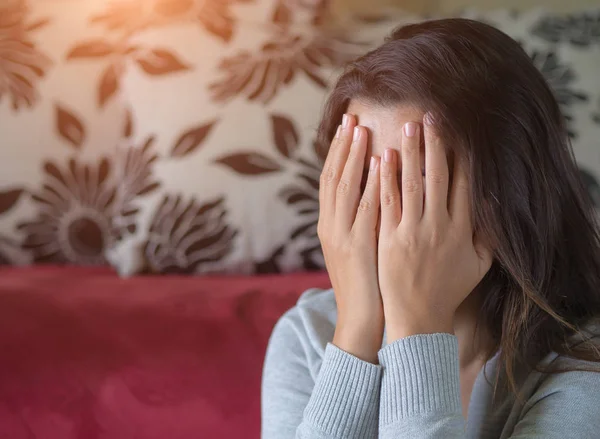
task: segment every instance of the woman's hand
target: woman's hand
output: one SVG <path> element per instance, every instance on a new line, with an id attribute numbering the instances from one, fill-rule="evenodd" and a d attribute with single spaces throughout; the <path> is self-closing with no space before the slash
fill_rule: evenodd
<path id="1" fill-rule="evenodd" d="M 357 127 L 355 117 L 345 114 L 343 122 L 333 140 L 321 175 L 319 192 L 320 212 L 317 231 L 322 246 L 327 269 L 335 293 L 338 315 L 333 344 L 342 349 L 366 361 L 377 363 L 377 351 L 381 348 L 384 327 L 383 310 L 378 284 L 376 232 L 379 208 L 379 159 L 372 158 L 367 184 L 361 198 L 360 189 L 367 147 L 367 130 L 363 127 Z"/>
<path id="2" fill-rule="evenodd" d="M 425 155 L 425 192 L 419 155 L 420 141 L 420 125 L 411 121 L 403 127 L 401 155 L 401 195 L 397 182 L 398 158 L 395 150 L 386 150 L 381 166 L 381 226 L 378 246 L 379 278 L 384 307 L 388 343 L 400 338 L 416 334 L 445 332 L 454 333 L 454 312 L 490 269 L 492 262 L 492 253 L 473 234 L 470 215 L 469 183 L 463 160 L 455 160 L 451 193 L 448 201 L 449 170 L 444 146 L 436 134 L 430 118 L 426 115 L 424 119 Z"/>

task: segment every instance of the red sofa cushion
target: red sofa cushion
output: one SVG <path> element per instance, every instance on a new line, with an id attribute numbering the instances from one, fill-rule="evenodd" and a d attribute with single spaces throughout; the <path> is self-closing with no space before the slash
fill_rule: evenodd
<path id="1" fill-rule="evenodd" d="M 293 306 L 301 292 L 311 287 L 330 288 L 326 272 L 246 277 L 190 277 L 168 276 L 121 279 L 106 268 L 86 268 L 32 267 L 28 268 L 0 268 L 0 438 L 21 439 L 170 438 L 258 438 L 260 429 L 260 383 L 264 353 L 273 325 L 285 310 Z"/>

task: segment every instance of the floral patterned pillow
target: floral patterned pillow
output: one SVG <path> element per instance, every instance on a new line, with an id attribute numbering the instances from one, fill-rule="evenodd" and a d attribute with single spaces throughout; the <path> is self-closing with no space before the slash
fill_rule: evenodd
<path id="1" fill-rule="evenodd" d="M 82 264 L 112 263 L 123 275 L 142 272 L 225 273 L 258 273 L 321 269 L 325 268 L 317 236 L 318 188 L 321 160 L 314 148 L 315 131 L 327 92 L 346 62 L 378 45 L 393 27 L 419 19 L 402 14 L 377 22 L 358 22 L 335 33 L 322 26 L 327 14 L 323 2 L 306 0 L 207 0 L 6 0 L 0 3 L 0 203 L 0 263 L 52 262 Z M 505 10 L 482 14 L 470 10 L 465 16 L 490 22 L 520 41 L 553 87 L 569 124 L 572 141 L 585 183 L 600 206 L 598 139 L 600 135 L 600 9 L 563 16 L 537 10 L 517 15 Z"/>
<path id="2" fill-rule="evenodd" d="M 300 0 L 239 0 L 231 2 L 195 0 L 3 0 L 0 4 L 0 131 L 3 137 L 0 152 L 0 263 L 23 264 L 37 262 L 88 264 L 106 263 L 106 253 L 123 237 L 135 232 L 138 225 L 139 203 L 158 189 L 159 184 L 149 170 L 158 157 L 154 151 L 153 137 L 132 140 L 132 113 L 122 96 L 122 79 L 127 68 L 136 69 L 151 77 L 167 77 L 189 69 L 176 55 L 158 45 L 148 46 L 131 43 L 132 35 L 149 28 L 168 28 L 182 24 L 201 30 L 213 47 L 226 46 L 236 35 L 241 17 L 259 29 L 265 21 L 276 23 L 317 22 L 324 11 L 320 3 Z"/>
<path id="3" fill-rule="evenodd" d="M 225 47 L 216 47 L 197 29 L 181 26 L 142 32 L 132 40 L 141 45 L 163 45 L 188 67 L 174 75 L 157 78 L 129 68 L 124 81 L 128 101 L 134 110 L 135 139 L 155 138 L 154 150 L 159 158 L 153 162 L 151 172 L 160 183 L 160 188 L 140 204 L 139 228 L 117 246 L 111 259 L 116 266 L 137 260 L 136 265 L 156 272 L 175 271 L 202 273 L 224 271 L 252 273 L 323 269 L 324 265 L 316 232 L 320 160 L 313 148 L 314 134 L 328 89 L 346 61 L 381 42 L 395 26 L 418 18 L 403 17 L 351 27 L 351 34 L 332 35 L 319 28 L 304 26 L 277 26 L 261 28 L 240 24 L 238 36 Z M 568 121 L 572 139 L 584 176 L 592 191 L 600 171 L 597 139 L 600 134 L 597 118 L 600 84 L 600 47 L 593 37 L 600 14 L 596 12 L 561 19 L 542 10 L 534 10 L 521 14 L 501 10 L 480 14 L 470 11 L 463 15 L 492 23 L 521 42 L 554 89 Z M 581 25 L 587 39 L 568 27 Z"/>

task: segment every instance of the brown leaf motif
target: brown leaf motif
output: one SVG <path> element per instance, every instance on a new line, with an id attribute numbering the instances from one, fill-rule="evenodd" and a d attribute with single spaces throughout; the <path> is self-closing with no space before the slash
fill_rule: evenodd
<path id="1" fill-rule="evenodd" d="M 5 95 L 10 99 L 13 110 L 17 111 L 23 107 L 32 107 L 39 96 L 36 90 L 37 83 L 45 74 L 52 63 L 49 57 L 39 51 L 28 35 L 37 28 L 27 23 L 29 12 L 26 2 L 21 0 L 0 1 L 0 104 Z"/>
<path id="2" fill-rule="evenodd" d="M 162 75 L 185 70 L 189 67 L 182 63 L 175 55 L 168 51 L 163 49 L 152 49 L 150 50 L 141 51 L 135 54 L 135 60 L 146 73 L 153 75 Z"/>
<path id="3" fill-rule="evenodd" d="M 233 33 L 234 19 L 230 11 L 230 7 L 235 0 L 129 0 L 125 2 L 111 2 L 103 13 L 91 18 L 92 23 L 104 25 L 108 30 L 115 31 L 119 30 L 127 34 L 135 33 L 148 28 L 191 22 L 200 23 L 208 32 L 224 41 L 229 41 Z M 242 2 L 247 0 L 236 0 Z"/>
<path id="4" fill-rule="evenodd" d="M 80 43 L 70 50 L 66 58 L 67 60 L 74 59 L 97 58 L 104 57 L 117 52 L 117 49 L 115 45 L 104 40 L 93 40 Z"/>
<path id="5" fill-rule="evenodd" d="M 46 162 L 44 166 L 44 182 L 40 190 L 31 197 L 38 207 L 37 217 L 22 223 L 17 227 L 26 235 L 22 245 L 24 249 L 32 252 L 36 262 L 70 263 L 88 265 L 104 264 L 104 250 L 114 242 L 114 234 L 110 222 L 116 199 L 116 188 L 111 178 L 111 164 L 105 157 L 94 164 L 84 164 L 71 159 L 66 167 L 62 169 L 52 162 Z"/>
<path id="6" fill-rule="evenodd" d="M 229 6 L 230 2 L 226 0 L 211 0 L 207 1 L 201 2 L 202 5 L 196 15 L 198 19 L 207 31 L 226 42 L 230 41 L 233 34 L 234 20 L 229 10 Z"/>
<path id="7" fill-rule="evenodd" d="M 119 79 L 121 71 L 120 64 L 113 63 L 108 65 L 101 77 L 100 84 L 98 90 L 98 101 L 99 107 L 103 107 L 110 97 L 112 97 L 117 91 L 119 87 Z"/>
<path id="8" fill-rule="evenodd" d="M 128 138 L 132 136 L 133 132 L 133 124 L 132 113 L 130 108 L 127 108 L 125 116 L 125 122 L 123 130 L 123 137 Z"/>
<path id="9" fill-rule="evenodd" d="M 79 148 L 81 147 L 85 139 L 85 130 L 83 124 L 77 117 L 67 110 L 57 105 L 55 107 L 57 132 L 74 147 Z"/>
<path id="10" fill-rule="evenodd" d="M 5 213 L 12 209 L 16 204 L 20 197 L 24 193 L 23 189 L 13 189 L 6 191 L 0 191 L 0 215 Z"/>
<path id="11" fill-rule="evenodd" d="M 156 272 L 195 273 L 201 273 L 212 268 L 230 254 L 233 249 L 234 239 L 238 232 L 225 222 L 226 211 L 223 197 L 200 205 L 193 197 L 186 203 L 180 195 L 166 195 L 155 213 L 150 229 L 149 237 L 145 247 L 145 255 L 151 269 Z"/>
<path id="12" fill-rule="evenodd" d="M 289 158 L 293 156 L 299 145 L 299 136 L 291 120 L 282 115 L 272 115 L 271 119 L 273 130 L 274 142 L 278 150 L 284 157 Z"/>
<path id="13" fill-rule="evenodd" d="M 272 39 L 264 45 L 258 53 L 243 51 L 236 55 L 224 58 L 218 67 L 224 73 L 221 79 L 208 85 L 213 97 L 216 102 L 226 101 L 240 95 L 244 96 L 249 100 L 267 104 L 275 97 L 281 88 L 290 84 L 298 72 L 302 72 L 318 87 L 328 87 L 326 78 L 331 74 L 325 70 L 339 68 L 362 52 L 361 44 L 348 42 L 341 38 L 326 34 L 313 32 L 307 35 L 296 35 L 278 32 L 272 35 Z"/>
<path id="14" fill-rule="evenodd" d="M 228 167 L 239 174 L 246 175 L 255 175 L 266 174 L 274 172 L 278 172 L 282 170 L 281 166 L 279 164 L 261 153 L 249 151 L 251 152 L 240 152 L 225 156 L 215 160 L 216 163 L 219 163 Z"/>
<path id="15" fill-rule="evenodd" d="M 177 141 L 172 149 L 171 154 L 172 157 L 184 157 L 197 149 L 201 145 L 208 135 L 216 121 L 212 121 L 192 129 L 182 134 Z"/>

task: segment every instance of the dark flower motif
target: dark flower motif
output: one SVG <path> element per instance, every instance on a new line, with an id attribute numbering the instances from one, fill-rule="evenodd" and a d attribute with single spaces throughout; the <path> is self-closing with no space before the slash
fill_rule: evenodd
<path id="1" fill-rule="evenodd" d="M 26 20 L 29 13 L 25 0 L 4 0 L 0 5 L 0 102 L 5 94 L 10 97 L 13 109 L 18 110 L 23 106 L 32 107 L 38 97 L 36 90 L 36 82 L 45 75 L 46 71 L 51 66 L 51 60 L 36 48 L 35 44 L 29 39 L 28 33 L 40 27 L 46 22 L 27 24 Z"/>
<path id="2" fill-rule="evenodd" d="M 534 51 L 530 56 L 537 68 L 542 72 L 552 89 L 567 123 L 569 136 L 574 138 L 578 135 L 572 129 L 572 124 L 573 118 L 569 110 L 571 106 L 587 101 L 588 97 L 585 93 L 575 90 L 571 87 L 572 82 L 576 79 L 575 71 L 569 66 L 561 63 L 554 51 L 546 52 Z"/>
<path id="3" fill-rule="evenodd" d="M 324 68 L 339 68 L 361 54 L 362 44 L 352 43 L 341 38 L 314 31 L 308 35 L 290 34 L 278 30 L 269 42 L 263 45 L 258 53 L 243 51 L 234 56 L 223 59 L 218 67 L 224 72 L 223 78 L 209 85 L 214 101 L 226 101 L 242 94 L 250 101 L 257 101 L 266 104 L 272 100 L 281 88 L 292 83 L 298 72 L 302 72 L 318 86 L 324 88 L 328 86 L 324 73 Z"/>
<path id="4" fill-rule="evenodd" d="M 1 233 L 0 234 L 0 265 L 13 264 L 25 264 L 30 262 L 29 254 L 21 249 L 19 244 L 16 240 Z M 0 191 L 0 216 L 11 210 L 15 207 L 25 191 L 22 189 L 11 189 L 4 191 Z"/>
<path id="5" fill-rule="evenodd" d="M 298 217 L 302 219 L 301 223 L 290 234 L 290 241 L 302 240 L 303 247 L 300 253 L 304 270 L 323 270 L 325 266 L 321 245 L 317 233 L 317 226 L 319 214 L 319 188 L 320 168 L 318 162 L 300 158 L 296 160 L 302 168 L 296 175 L 298 180 L 297 184 L 291 184 L 284 187 L 279 194 L 286 204 L 295 210 Z"/>
<path id="6" fill-rule="evenodd" d="M 144 251 L 150 269 L 155 272 L 198 273 L 210 272 L 212 265 L 226 257 L 233 250 L 233 241 L 238 232 L 230 227 L 224 219 L 227 213 L 223 197 L 200 205 L 193 197 L 186 204 L 180 195 L 174 196 L 166 195 L 154 215 L 151 225 L 148 239 Z"/>
<path id="7" fill-rule="evenodd" d="M 119 148 L 117 154 L 116 179 L 119 183 L 117 191 L 117 207 L 111 219 L 111 223 L 117 239 L 122 239 L 124 232 L 131 234 L 136 233 L 136 221 L 139 210 L 135 202 L 138 198 L 152 193 L 160 187 L 160 183 L 154 179 L 152 172 L 152 166 L 158 159 L 158 155 L 151 149 L 154 139 L 150 136 L 142 146 L 130 146 Z"/>
<path id="8" fill-rule="evenodd" d="M 589 12 L 567 15 L 550 15 L 542 18 L 535 24 L 532 30 L 533 34 L 545 40 L 555 43 L 565 41 L 577 46 L 586 47 L 593 43 L 600 43 L 600 11 Z"/>
<path id="9" fill-rule="evenodd" d="M 44 166 L 45 181 L 40 192 L 34 194 L 32 198 L 39 208 L 37 218 L 31 221 L 22 223 L 17 227 L 25 233 L 23 248 L 32 251 L 36 262 L 73 263 L 87 265 L 104 264 L 104 252 L 114 241 L 114 233 L 111 223 L 111 217 L 116 204 L 116 188 L 111 178 L 111 164 L 105 157 L 92 165 L 78 163 L 75 159 L 71 159 L 67 168 L 62 170 L 52 162 L 46 162 Z"/>
<path id="10" fill-rule="evenodd" d="M 105 25 L 110 30 L 119 30 L 129 34 L 135 33 L 150 27 L 155 27 L 177 23 L 192 22 L 199 22 L 208 32 L 227 42 L 231 39 L 234 28 L 234 20 L 229 8 L 233 0 L 130 0 L 126 2 L 114 2 L 110 4 L 105 12 L 92 18 L 91 22 Z M 241 2 L 246 0 L 237 0 Z"/>

